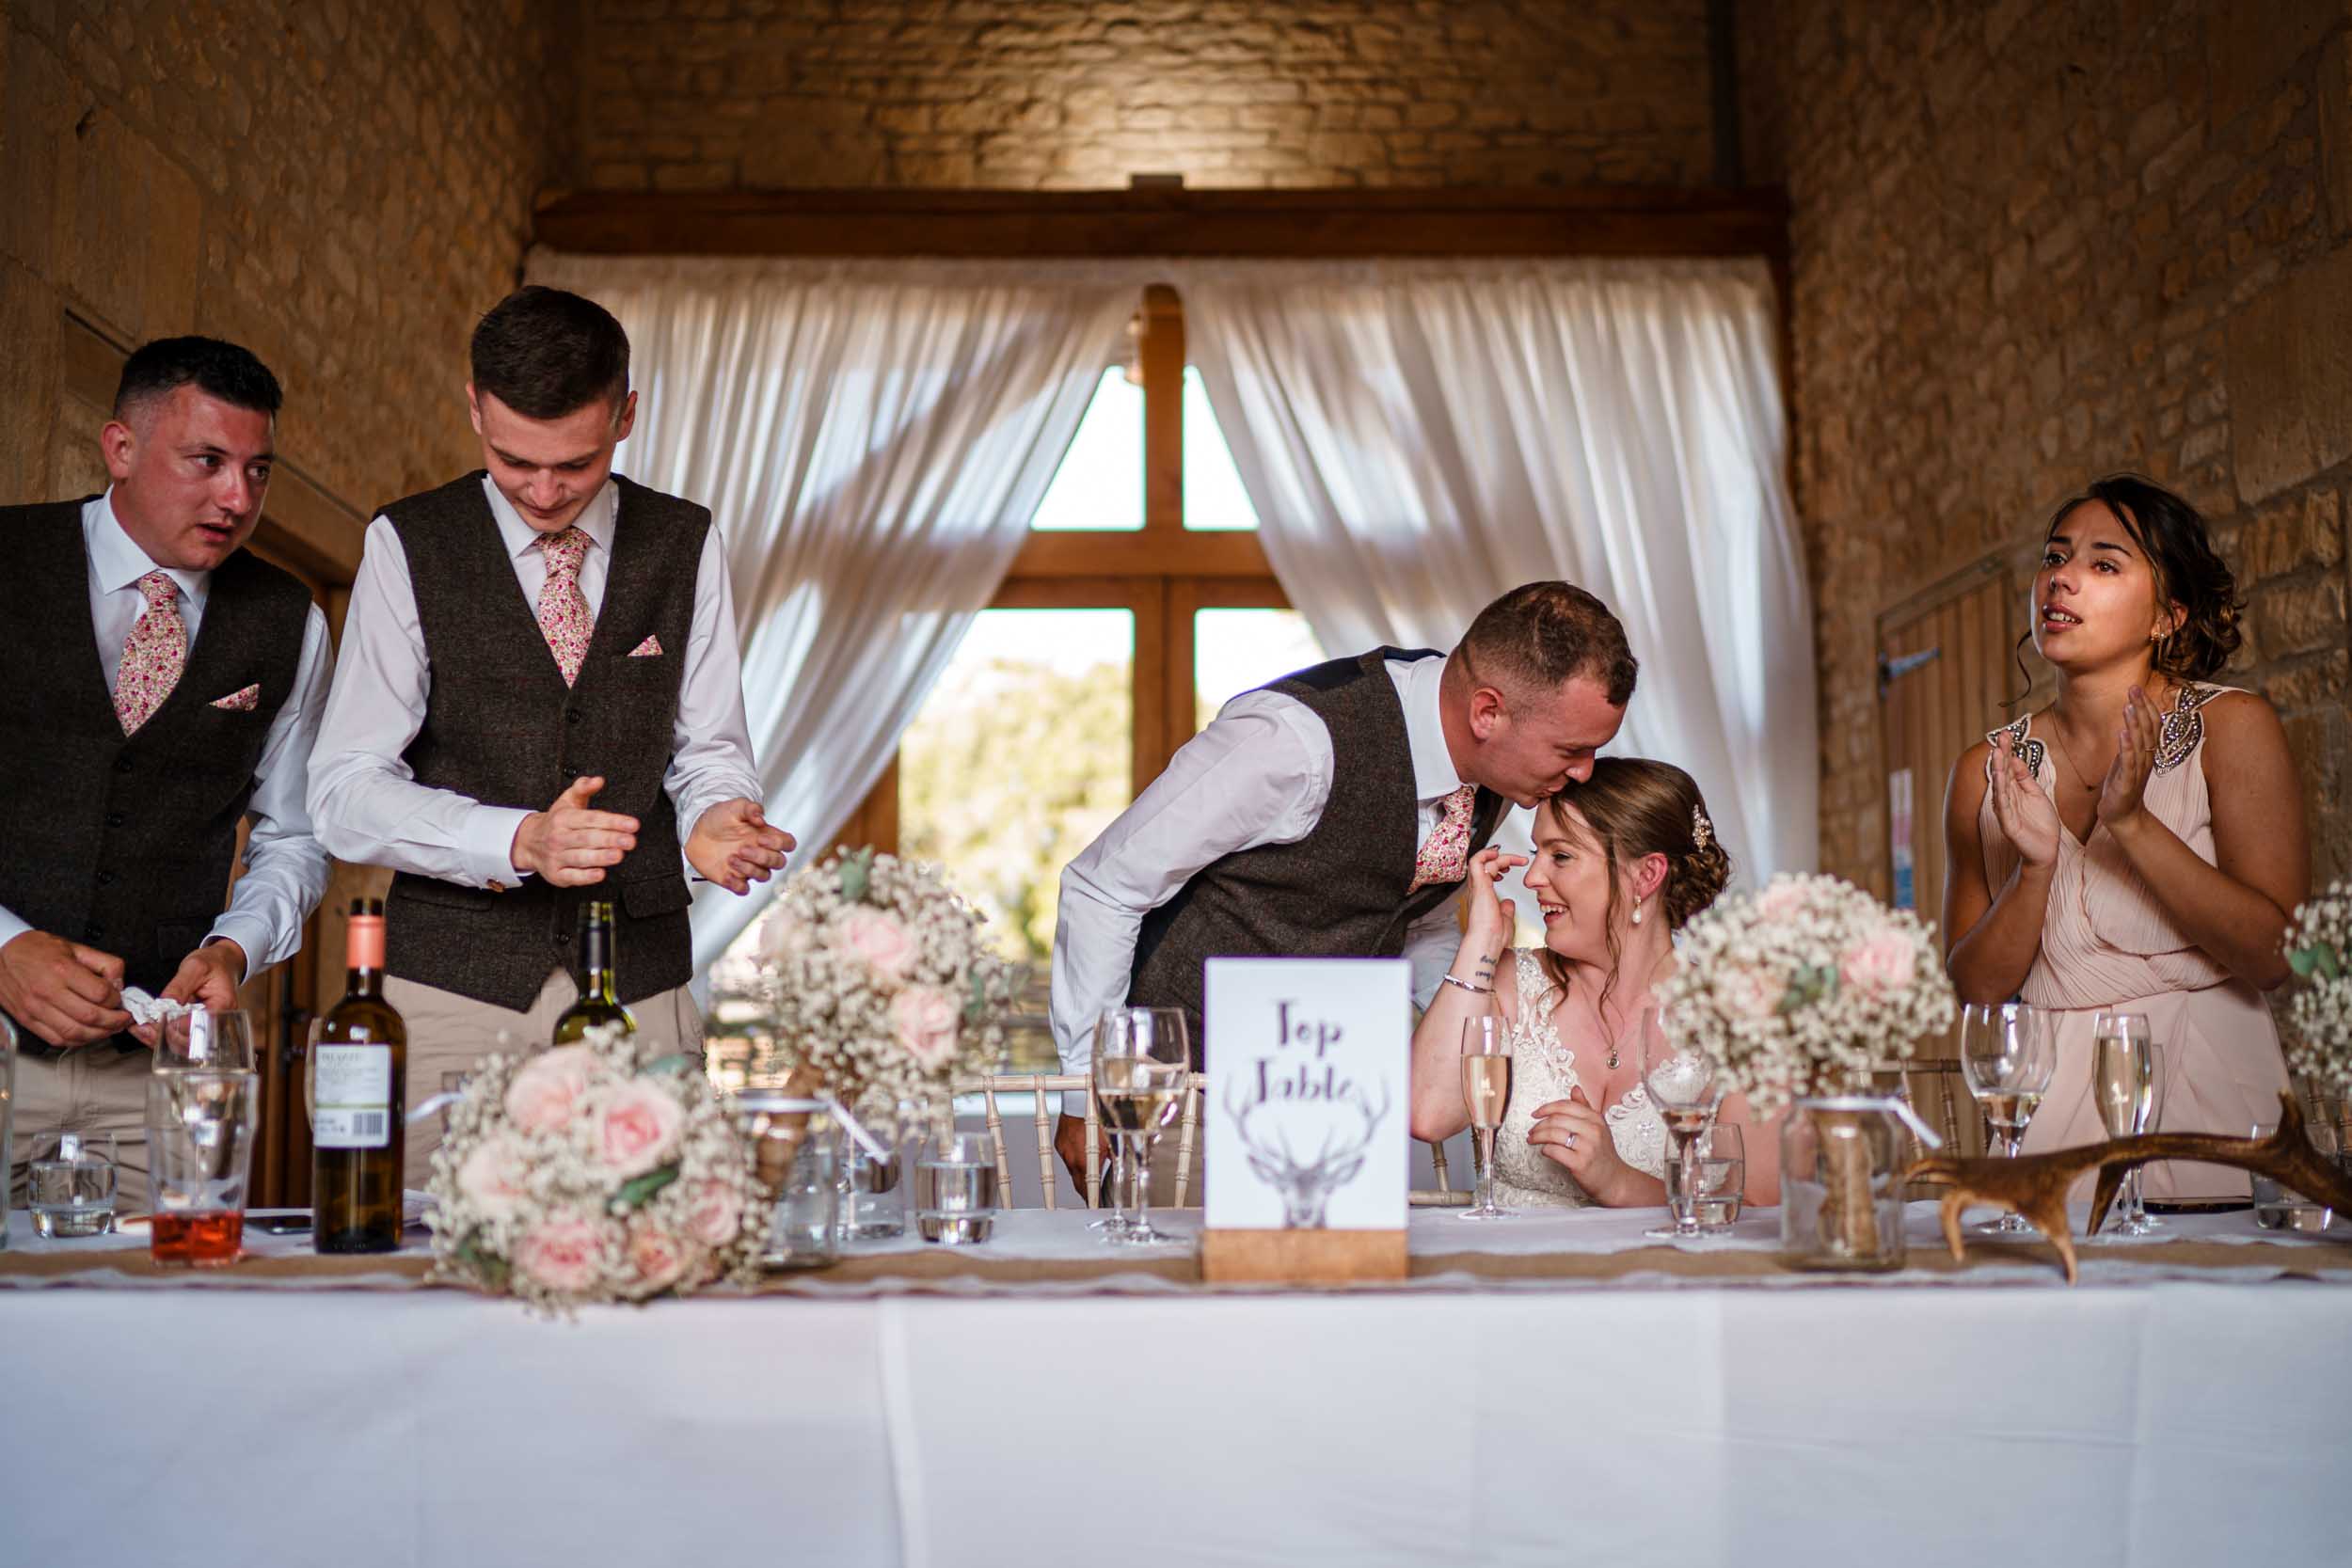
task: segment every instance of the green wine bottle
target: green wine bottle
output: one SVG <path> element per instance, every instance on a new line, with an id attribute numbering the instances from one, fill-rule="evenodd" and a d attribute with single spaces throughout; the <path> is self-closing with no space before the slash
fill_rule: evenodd
<path id="1" fill-rule="evenodd" d="M 589 900 L 580 907 L 580 965 L 584 981 L 580 998 L 555 1022 L 551 1043 L 559 1047 L 579 1041 L 592 1026 L 617 1023 L 625 1034 L 635 1035 L 635 1019 L 617 999 L 616 929 L 612 904 L 608 900 Z"/>

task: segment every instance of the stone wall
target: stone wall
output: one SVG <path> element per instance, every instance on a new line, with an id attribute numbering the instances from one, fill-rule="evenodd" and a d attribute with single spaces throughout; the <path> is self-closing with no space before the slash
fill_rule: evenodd
<path id="1" fill-rule="evenodd" d="M 1877 733 L 1873 626 L 1878 613 L 1974 560 L 2033 537 L 2054 503 L 2099 471 L 2136 467 L 2177 487 L 2206 511 L 2250 604 L 2248 645 L 2227 680 L 2265 690 L 2281 709 L 2311 801 L 2320 873 L 2352 869 L 2352 768 L 2347 768 L 2344 491 L 2352 483 L 2352 65 L 2342 1 L 2105 0 L 1884 5 L 1876 0 L 1751 0 L 1740 53 L 1747 118 L 1780 126 L 1756 151 L 1783 164 L 1791 198 L 1797 482 L 1820 615 L 1825 865 L 1886 891 L 1885 783 Z"/>
<path id="2" fill-rule="evenodd" d="M 0 167 L 8 170 L 0 218 L 0 399 L 11 418 L 0 446 L 0 504 L 75 492 L 101 479 L 87 410 L 61 397 L 61 356 L 76 341 L 68 311 L 118 345 L 191 330 L 243 341 L 273 367 L 288 390 L 278 450 L 345 507 L 363 509 L 479 462 L 462 405 L 463 349 L 472 318 L 516 282 L 532 199 L 563 147 L 572 100 L 554 96 L 563 8 L 523 0 L 0 0 Z"/>
<path id="3" fill-rule="evenodd" d="M 575 183 L 595 188 L 673 190 L 800 187 L 1120 188 L 1134 172 L 1178 173 L 1197 186 L 1708 184 L 1712 178 L 1706 0 L 589 0 Z"/>

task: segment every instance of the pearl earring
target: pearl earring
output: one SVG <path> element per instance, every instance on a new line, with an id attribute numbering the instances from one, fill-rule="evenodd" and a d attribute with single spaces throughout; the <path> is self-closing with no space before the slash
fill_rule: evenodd
<path id="1" fill-rule="evenodd" d="M 1642 923 L 1643 913 L 1641 903 L 1637 902 L 1631 915 L 1631 923 L 1637 926 Z"/>

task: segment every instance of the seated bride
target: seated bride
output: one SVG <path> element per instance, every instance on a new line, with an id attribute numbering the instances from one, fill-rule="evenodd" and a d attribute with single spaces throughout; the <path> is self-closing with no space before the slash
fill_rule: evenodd
<path id="1" fill-rule="evenodd" d="M 1469 1125 L 1458 1067 L 1465 1022 L 1493 1013 L 1508 1020 L 1515 1058 L 1510 1103 L 1496 1143 L 1496 1200 L 1506 1207 L 1570 1206 L 1658 1207 L 1665 1203 L 1666 1129 L 1640 1083 L 1642 1039 L 1657 1028 L 1654 990 L 1672 970 L 1673 933 L 1719 896 L 1731 872 L 1730 857 L 1716 840 L 1694 782 L 1678 768 L 1647 759 L 1602 757 L 1585 783 L 1572 783 L 1535 809 L 1534 863 L 1489 847 L 1473 858 L 1464 895 L 1469 910 L 1465 937 L 1452 969 L 1414 1034 L 1411 1132 L 1419 1139 L 1441 1141 Z M 1748 1203 L 1778 1202 L 1777 1130 L 1754 1122 L 1743 1100 L 1731 1096 L 1722 1104 L 1717 1124 L 1743 1127 Z M 1496 889 L 1503 875 L 1520 863 L 1544 913 L 1544 945 L 1503 954 L 1514 915 Z"/>

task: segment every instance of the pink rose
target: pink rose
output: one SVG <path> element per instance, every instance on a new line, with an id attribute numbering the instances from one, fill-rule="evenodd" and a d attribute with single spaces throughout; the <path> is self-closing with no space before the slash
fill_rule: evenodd
<path id="1" fill-rule="evenodd" d="M 844 921 L 836 943 L 866 965 L 877 976 L 893 981 L 902 980 L 913 967 L 915 956 L 914 941 L 903 924 L 894 916 L 876 910 L 862 908 L 853 911 Z"/>
<path id="2" fill-rule="evenodd" d="M 530 1058 L 516 1074 L 507 1090 L 504 1102 L 507 1115 L 517 1127 L 528 1132 L 554 1132 L 569 1124 L 577 1102 L 600 1067 L 592 1050 L 576 1044 L 550 1050 Z"/>
<path id="3" fill-rule="evenodd" d="M 1757 895 L 1755 904 L 1755 913 L 1761 921 L 1776 924 L 1786 922 L 1798 916 L 1805 907 L 1806 891 L 1803 885 L 1795 881 L 1775 879 Z"/>
<path id="4" fill-rule="evenodd" d="M 1719 970 L 1712 983 L 1719 1010 L 1730 1018 L 1766 1019 L 1777 1012 L 1789 989 L 1784 976 L 1774 972 L 1743 965 L 1726 964 Z"/>
<path id="5" fill-rule="evenodd" d="M 689 1203 L 685 1228 L 693 1239 L 710 1247 L 723 1247 L 732 1243 L 739 1233 L 742 1207 L 740 1196 L 725 1183 L 715 1180 L 703 1181 Z"/>
<path id="6" fill-rule="evenodd" d="M 508 1138 L 498 1136 L 482 1140 L 470 1152 L 460 1166 L 455 1179 L 460 1196 L 487 1217 L 500 1218 L 511 1216 L 527 1191 L 527 1171 L 520 1152 Z"/>
<path id="7" fill-rule="evenodd" d="M 574 1216 L 562 1216 L 544 1221 L 526 1231 L 516 1248 L 514 1265 L 550 1291 L 572 1295 L 586 1291 L 596 1282 L 603 1263 L 607 1239 L 601 1227 L 590 1220 Z"/>
<path id="8" fill-rule="evenodd" d="M 957 1046 L 961 1014 L 952 998 L 935 987 L 916 985 L 909 988 L 893 999 L 888 1012 L 898 1041 L 924 1069 L 937 1072 L 952 1060 Z"/>
<path id="9" fill-rule="evenodd" d="M 632 1276 L 631 1294 L 652 1295 L 677 1283 L 694 1260 L 691 1248 L 669 1232 L 650 1224 L 634 1227 L 629 1237 L 628 1255 Z"/>
<path id="10" fill-rule="evenodd" d="M 1915 977 L 1915 944 L 1899 930 L 1882 930 L 1841 955 L 1839 968 L 1844 982 L 1871 999 L 1883 999 L 1910 986 Z"/>
<path id="11" fill-rule="evenodd" d="M 591 1108 L 593 1143 L 597 1160 L 613 1174 L 626 1178 L 643 1174 L 661 1164 L 675 1148 L 684 1121 L 684 1111 L 673 1096 L 649 1083 L 632 1080 L 613 1085 L 595 1097 Z"/>

